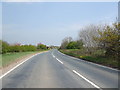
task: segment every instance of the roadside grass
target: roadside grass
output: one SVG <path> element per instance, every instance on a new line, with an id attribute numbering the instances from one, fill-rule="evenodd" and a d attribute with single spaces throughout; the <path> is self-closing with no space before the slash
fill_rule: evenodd
<path id="1" fill-rule="evenodd" d="M 58 50 L 61 52 L 68 55 L 78 58 L 92 62 L 103 65 L 108 66 L 114 68 L 119 68 L 120 64 L 119 66 L 118 61 L 113 59 L 114 58 L 102 56 L 101 53 L 104 51 L 99 51 L 99 49 L 96 53 L 95 51 L 94 54 L 90 55 L 91 54 L 86 54 L 82 51 L 84 50 L 76 49 L 70 50 L 72 49 L 69 50 L 68 48 L 67 50 L 65 49 L 63 50 Z"/>
<path id="2" fill-rule="evenodd" d="M 95 56 L 97 57 L 93 56 L 83 56 L 83 59 L 96 63 L 100 64 L 111 67 L 116 68 L 118 68 L 118 61 L 116 61 L 109 57 Z"/>
<path id="3" fill-rule="evenodd" d="M 2 54 L 0 54 L 0 68 L 2 65 Z"/>
<path id="4" fill-rule="evenodd" d="M 0 60 L 0 67 L 3 67 L 8 65 L 14 62 L 19 59 L 21 59 L 25 56 L 36 53 L 40 52 L 42 51 L 34 51 L 32 52 L 21 52 L 11 53 L 3 54 L 1 55 L 2 59 L 1 57 L 2 60 Z"/>

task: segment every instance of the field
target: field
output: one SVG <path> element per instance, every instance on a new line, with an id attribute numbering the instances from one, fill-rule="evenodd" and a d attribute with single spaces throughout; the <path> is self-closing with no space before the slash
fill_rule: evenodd
<path id="1" fill-rule="evenodd" d="M 8 65 L 17 60 L 21 59 L 26 56 L 32 54 L 38 53 L 38 51 L 33 51 L 35 52 L 23 52 L 13 53 L 1 54 L 0 57 L 0 67 L 2 67 L 3 65 L 3 67 Z M 40 51 L 39 50 L 39 52 L 40 52 Z"/>
<path id="2" fill-rule="evenodd" d="M 103 52 L 101 51 L 95 52 L 94 55 L 85 54 L 84 51 L 85 50 L 75 49 L 64 49 L 59 51 L 63 52 L 62 53 L 72 56 L 78 58 L 92 62 L 107 66 L 115 68 L 116 68 L 120 67 L 118 65 L 118 61 L 117 61 L 110 57 L 100 56 L 99 54 Z"/>

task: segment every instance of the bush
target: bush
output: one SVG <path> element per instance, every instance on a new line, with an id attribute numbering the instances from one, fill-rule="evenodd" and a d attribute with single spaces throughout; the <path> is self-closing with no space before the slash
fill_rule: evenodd
<path id="1" fill-rule="evenodd" d="M 120 24 L 115 23 L 115 24 L 112 25 L 114 26 L 107 26 L 102 30 L 104 31 L 99 31 L 99 37 L 94 37 L 94 39 L 100 44 L 98 44 L 100 48 L 105 49 L 103 50 L 107 50 L 106 51 L 105 55 L 107 56 L 111 56 L 116 58 L 117 59 L 120 48 L 119 49 L 120 42 L 119 44 L 120 37 L 120 33 L 119 35 L 120 29 Z"/>
<path id="2" fill-rule="evenodd" d="M 9 52 L 10 48 L 9 44 L 7 42 L 3 41 L 2 42 L 2 53 L 5 53 Z"/>
<path id="3" fill-rule="evenodd" d="M 47 46 L 43 44 L 38 44 L 37 47 L 37 49 L 41 49 L 46 50 L 47 48 Z"/>
<path id="4" fill-rule="evenodd" d="M 81 49 L 83 46 L 83 44 L 81 40 L 77 40 L 79 41 L 73 41 L 69 43 L 68 44 L 66 47 L 68 49 Z"/>
<path id="5" fill-rule="evenodd" d="M 10 45 L 6 42 L 1 40 L 2 43 L 0 43 L 1 47 L 2 46 L 1 50 L 2 48 L 2 52 L 0 52 L 0 53 L 5 54 L 3 53 L 14 52 L 21 52 L 32 51 L 36 51 L 37 49 L 37 47 L 33 45 L 19 45 L 21 44 Z M 1 44 L 2 44 L 2 45 L 1 46 Z"/>
<path id="6" fill-rule="evenodd" d="M 73 41 L 69 43 L 68 44 L 66 47 L 68 49 L 76 49 L 77 43 L 78 42 Z"/>
<path id="7" fill-rule="evenodd" d="M 2 54 L 2 40 L 0 40 L 0 54 Z"/>

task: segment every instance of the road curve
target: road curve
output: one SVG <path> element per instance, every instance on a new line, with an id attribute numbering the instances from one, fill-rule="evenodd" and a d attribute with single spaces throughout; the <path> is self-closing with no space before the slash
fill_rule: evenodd
<path id="1" fill-rule="evenodd" d="M 118 88 L 118 71 L 103 67 L 75 58 L 65 55 L 59 52 L 58 50 L 54 49 L 47 52 L 39 54 L 34 57 L 33 57 L 24 63 L 8 74 L 2 78 L 2 88 Z"/>

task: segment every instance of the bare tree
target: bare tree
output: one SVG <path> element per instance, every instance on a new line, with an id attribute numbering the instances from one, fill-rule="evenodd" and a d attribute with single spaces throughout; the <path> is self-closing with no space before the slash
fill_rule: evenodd
<path id="1" fill-rule="evenodd" d="M 68 44 L 68 43 L 72 41 L 72 37 L 67 37 L 63 39 L 61 45 L 61 49 L 65 49 Z"/>
<path id="2" fill-rule="evenodd" d="M 88 26 L 87 26 L 81 30 L 80 30 L 79 34 L 79 38 L 83 41 L 84 47 L 86 47 L 89 52 L 93 51 L 91 49 L 91 48 L 99 46 L 98 45 L 98 44 L 94 39 L 93 37 L 99 37 L 98 29 L 99 31 L 100 27 L 99 25 L 99 27 L 96 25 L 90 25 Z"/>

